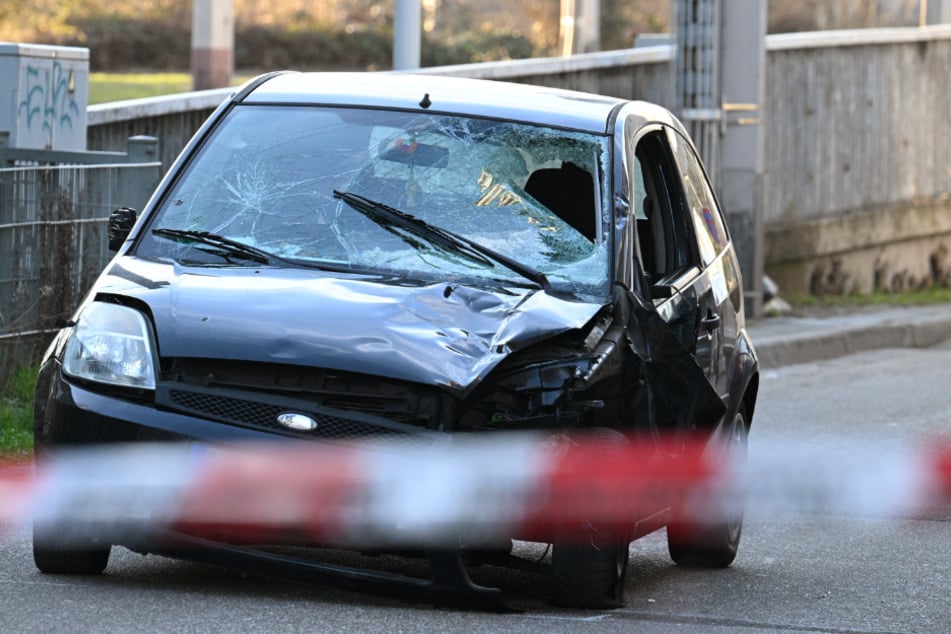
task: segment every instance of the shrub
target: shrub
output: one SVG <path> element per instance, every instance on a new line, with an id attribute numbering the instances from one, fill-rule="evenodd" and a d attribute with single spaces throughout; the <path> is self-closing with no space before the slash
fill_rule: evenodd
<path id="1" fill-rule="evenodd" d="M 374 70 L 392 68 L 392 27 L 334 29 L 303 19 L 292 24 L 276 26 L 252 24 L 238 25 L 235 36 L 235 68 L 253 70 L 297 69 L 304 70 Z M 178 28 L 171 22 L 117 15 L 76 18 L 72 23 L 74 35 L 45 36 L 38 39 L 46 43 L 90 48 L 90 68 L 95 72 L 146 69 L 158 71 L 186 70 L 190 65 L 190 30 Z M 430 66 L 532 57 L 533 43 L 521 34 L 499 30 L 470 32 L 444 40 L 425 38 L 422 49 L 422 64 Z"/>

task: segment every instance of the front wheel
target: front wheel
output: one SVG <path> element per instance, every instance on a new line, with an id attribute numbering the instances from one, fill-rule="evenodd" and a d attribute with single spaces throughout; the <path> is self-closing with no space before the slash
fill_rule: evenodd
<path id="1" fill-rule="evenodd" d="M 629 557 L 629 540 L 623 535 L 593 531 L 587 544 L 584 540 L 570 544 L 554 543 L 552 553 L 553 602 L 559 606 L 572 608 L 605 609 L 623 607 L 624 587 Z M 622 450 L 629 444 L 624 435 L 614 429 L 598 427 L 587 430 L 577 437 L 597 445 L 604 451 L 610 453 Z"/>
<path id="2" fill-rule="evenodd" d="M 679 565 L 706 568 L 722 568 L 730 566 L 736 557 L 741 535 L 743 520 L 743 509 L 741 503 L 736 503 L 727 513 L 725 519 L 711 523 L 707 523 L 675 518 L 667 527 L 668 550 L 673 561 Z M 745 459 L 747 450 L 748 428 L 743 411 L 738 411 L 730 423 L 723 431 L 721 437 L 725 442 L 726 449 L 739 459 Z M 689 512 L 681 514 L 689 518 Z"/>
<path id="3" fill-rule="evenodd" d="M 629 556 L 628 543 L 597 548 L 593 545 L 554 545 L 552 554 L 553 600 L 555 604 L 563 607 L 596 609 L 615 608 L 623 606 L 625 580 Z"/>
<path id="4" fill-rule="evenodd" d="M 89 540 L 80 543 L 64 542 L 52 535 L 41 527 L 34 525 L 33 530 L 33 556 L 36 567 L 43 573 L 54 574 L 92 575 L 99 574 L 106 568 L 111 551 L 111 544 L 103 544 Z"/>

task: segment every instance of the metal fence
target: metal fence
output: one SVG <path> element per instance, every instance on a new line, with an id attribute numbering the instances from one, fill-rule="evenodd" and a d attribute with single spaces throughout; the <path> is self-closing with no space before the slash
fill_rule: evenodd
<path id="1" fill-rule="evenodd" d="M 675 109 L 694 141 L 710 176 L 719 190 L 719 148 L 721 133 L 721 97 L 719 88 L 720 24 L 720 2 L 716 0 L 697 0 L 691 3 L 682 2 L 676 5 L 676 51 L 674 55 Z"/>
<path id="2" fill-rule="evenodd" d="M 161 176 L 161 163 L 108 163 L 92 165 L 62 165 L 40 164 L 35 161 L 9 160 L 14 151 L 0 152 L 0 384 L 16 365 L 35 362 L 60 320 L 67 318 L 109 259 L 106 230 L 109 213 L 117 207 L 129 206 L 141 209 Z"/>

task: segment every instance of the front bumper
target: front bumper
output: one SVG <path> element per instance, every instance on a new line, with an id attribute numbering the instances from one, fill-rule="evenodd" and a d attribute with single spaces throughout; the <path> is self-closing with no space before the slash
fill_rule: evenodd
<path id="1" fill-rule="evenodd" d="M 499 589 L 479 586 L 470 580 L 461 553 L 444 549 L 426 550 L 431 576 L 427 579 L 288 556 L 223 541 L 205 539 L 171 527 L 158 525 L 145 532 L 137 531 L 109 542 L 119 542 L 139 552 L 149 552 L 301 581 L 387 594 L 410 600 L 428 600 L 434 603 L 494 610 L 505 610 Z M 278 441 L 300 442 L 297 439 L 165 410 L 148 403 L 138 403 L 113 395 L 103 394 L 73 383 L 63 375 L 57 362 L 49 362 L 41 373 L 36 402 L 35 441 L 39 453 L 82 445 L 115 443 L 184 442 L 223 446 Z M 497 565 L 516 566 L 523 560 L 500 553 Z M 270 543 L 303 544 L 299 539 L 282 540 L 277 534 Z M 110 525 L 106 533 L 123 527 Z M 82 528 L 70 527 L 84 534 Z"/>
<path id="2" fill-rule="evenodd" d="M 96 392 L 73 383 L 63 376 L 57 363 L 43 370 L 48 376 L 39 380 L 44 389 L 36 394 L 35 441 L 37 449 L 41 451 L 61 446 L 117 442 L 187 441 L 193 440 L 211 443 L 225 443 L 275 439 L 274 435 L 163 410 L 151 405 Z"/>
<path id="3" fill-rule="evenodd" d="M 58 363 L 50 362 L 42 370 L 36 397 L 35 442 L 39 451 L 60 446 L 117 442 L 190 441 L 215 444 L 285 441 L 351 442 L 368 440 L 397 447 L 430 446 L 451 441 L 447 435 L 360 413 L 329 410 L 301 400 L 234 391 L 210 390 L 199 387 L 159 384 L 154 401 L 147 402 L 96 390 L 77 383 L 64 376 Z M 319 427 L 311 433 L 300 433 L 280 428 L 275 419 L 282 412 L 304 413 L 320 421 Z"/>

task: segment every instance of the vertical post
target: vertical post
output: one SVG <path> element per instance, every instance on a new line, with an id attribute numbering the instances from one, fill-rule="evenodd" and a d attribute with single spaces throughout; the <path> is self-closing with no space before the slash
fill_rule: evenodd
<path id="1" fill-rule="evenodd" d="M 124 205 L 130 206 L 141 212 L 156 186 L 163 171 L 161 166 L 154 166 L 150 168 L 140 167 L 126 172 L 127 176 L 122 179 L 120 196 L 119 201 Z M 155 163 L 159 161 L 159 140 L 155 137 L 143 135 L 129 137 L 127 144 L 127 161 L 132 164 L 139 163 Z"/>
<path id="2" fill-rule="evenodd" d="M 158 161 L 158 145 L 159 141 L 156 137 L 143 135 L 128 137 L 127 144 L 127 161 L 130 163 L 145 163 Z"/>
<path id="3" fill-rule="evenodd" d="M 411 70 L 420 68 L 421 62 L 421 11 L 420 0 L 396 0 L 394 23 L 393 68 L 397 70 Z"/>
<path id="4" fill-rule="evenodd" d="M 561 0 L 560 5 L 559 36 L 559 49 L 561 57 L 568 57 L 573 53 L 575 45 L 574 41 L 575 35 L 575 0 Z"/>
<path id="5" fill-rule="evenodd" d="M 600 0 L 578 0 L 579 11 L 575 22 L 577 30 L 575 52 L 580 53 L 597 52 L 600 48 Z"/>
<path id="6" fill-rule="evenodd" d="M 600 0 L 560 0 L 560 54 L 565 57 L 578 53 L 594 52 L 600 50 Z"/>
<path id="7" fill-rule="evenodd" d="M 761 119 L 765 94 L 766 53 L 765 44 L 767 18 L 766 3 L 743 0 L 721 0 L 720 67 L 720 93 L 722 100 L 722 131 L 719 172 L 720 198 L 730 226 L 733 239 L 740 261 L 749 313 L 754 317 L 762 313 L 762 281 L 764 270 L 763 233 L 763 125 Z"/>
<path id="8" fill-rule="evenodd" d="M 233 72 L 234 25 L 233 0 L 194 0 L 193 5 L 191 52 L 192 82 L 194 90 L 200 90 L 230 86 Z"/>

